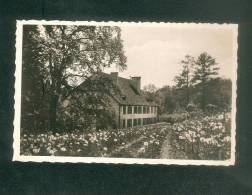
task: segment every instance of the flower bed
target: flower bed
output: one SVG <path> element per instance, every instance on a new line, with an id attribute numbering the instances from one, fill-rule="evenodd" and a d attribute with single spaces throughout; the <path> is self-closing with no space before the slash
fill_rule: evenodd
<path id="1" fill-rule="evenodd" d="M 142 136 L 141 142 L 144 147 L 141 154 L 145 152 L 146 150 L 149 154 L 151 150 L 153 153 L 158 150 L 161 146 L 161 140 L 165 138 L 166 133 L 167 129 L 167 124 L 154 124 L 141 127 L 137 127 L 125 129 L 105 130 L 99 130 L 94 132 L 84 133 L 77 130 L 72 133 L 58 133 L 54 134 L 51 132 L 44 134 L 25 134 L 21 135 L 21 155 L 35 155 L 46 156 L 50 155 L 55 156 L 113 156 L 113 152 L 119 147 L 126 147 L 128 143 Z M 130 155 L 125 153 L 125 157 L 131 157 Z M 119 155 L 115 153 L 115 157 Z"/>
<path id="2" fill-rule="evenodd" d="M 183 154 L 184 158 L 179 155 L 180 159 L 225 160 L 230 158 L 231 139 L 230 134 L 230 117 L 223 117 L 223 115 L 215 115 L 211 116 L 202 116 L 192 117 L 182 122 L 173 124 L 162 123 L 131 128 L 123 129 L 114 129 L 83 132 L 76 130 L 71 133 L 58 133 L 54 134 L 50 132 L 43 134 L 25 134 L 21 135 L 21 155 L 59 156 L 108 157 L 122 157 L 145 158 L 163 158 L 160 156 L 161 148 L 168 147 L 163 145 L 164 141 L 168 140 L 169 146 L 171 151 L 168 157 L 164 158 L 177 158 L 175 154 Z"/>
<path id="3" fill-rule="evenodd" d="M 230 118 L 226 117 L 221 114 L 212 116 L 207 116 L 200 118 L 195 118 L 189 119 L 181 123 L 174 124 L 172 127 L 173 131 L 172 135 L 170 139 L 175 150 L 179 150 L 184 151 L 188 159 L 220 160 L 229 159 L 230 157 L 231 138 L 230 135 Z"/>
<path id="4" fill-rule="evenodd" d="M 167 137 L 168 131 L 172 130 L 171 129 L 171 125 L 164 123 L 162 125 L 156 126 L 152 126 L 151 129 L 144 130 L 142 133 L 141 140 L 136 142 L 129 147 L 124 149 L 119 152 L 115 154 L 115 157 L 125 157 L 146 158 L 161 158 L 160 154 L 163 143 Z"/>

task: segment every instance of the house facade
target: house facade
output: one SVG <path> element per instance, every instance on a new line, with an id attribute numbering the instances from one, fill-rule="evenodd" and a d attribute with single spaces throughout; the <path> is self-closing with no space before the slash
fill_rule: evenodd
<path id="1" fill-rule="evenodd" d="M 111 108 L 114 112 L 116 118 L 115 120 L 117 127 L 122 128 L 130 127 L 139 126 L 145 125 L 157 122 L 158 118 L 158 107 L 156 104 L 147 101 L 141 89 L 141 77 L 132 77 L 129 79 L 123 78 L 118 76 L 118 72 L 113 72 L 106 75 L 113 80 L 114 83 L 121 92 L 111 97 Z"/>

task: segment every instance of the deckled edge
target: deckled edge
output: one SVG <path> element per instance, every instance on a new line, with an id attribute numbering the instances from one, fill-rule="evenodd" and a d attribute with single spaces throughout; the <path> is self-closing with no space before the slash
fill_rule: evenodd
<path id="1" fill-rule="evenodd" d="M 90 21 L 64 21 L 54 20 L 50 21 L 42 20 L 16 20 L 16 42 L 15 46 L 16 50 L 16 56 L 15 63 L 16 67 L 15 74 L 15 93 L 14 98 L 15 102 L 14 107 L 14 119 L 13 124 L 14 128 L 13 137 L 13 156 L 12 161 L 31 162 L 43 162 L 76 163 L 88 163 L 123 164 L 135 164 L 158 165 L 197 165 L 220 166 L 228 166 L 235 165 L 236 143 L 236 118 L 237 78 L 237 73 L 238 63 L 237 59 L 238 53 L 238 24 L 216 23 L 198 23 L 154 22 L 115 22 L 111 21 L 107 22 L 103 21 L 102 22 Z M 129 158 L 115 158 L 93 157 L 47 156 L 20 156 L 20 130 L 21 108 L 21 93 L 22 71 L 22 52 L 23 30 L 23 24 L 44 24 L 51 25 L 55 24 L 62 25 L 81 25 L 120 26 L 132 26 L 141 24 L 141 26 L 155 26 L 159 27 L 168 24 L 172 27 L 180 28 L 179 25 L 194 24 L 198 27 L 200 25 L 204 26 L 209 25 L 218 27 L 223 25 L 231 27 L 234 30 L 233 45 L 232 83 L 232 100 L 231 123 L 231 158 L 227 160 L 189 160 L 167 159 L 151 159 Z"/>

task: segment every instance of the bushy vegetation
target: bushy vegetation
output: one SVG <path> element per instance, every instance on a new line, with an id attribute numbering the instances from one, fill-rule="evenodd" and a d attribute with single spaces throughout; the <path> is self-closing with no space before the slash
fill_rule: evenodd
<path id="1" fill-rule="evenodd" d="M 163 140 L 166 138 L 167 132 L 170 128 L 170 125 L 165 124 L 158 124 L 132 128 L 122 129 L 114 129 L 91 131 L 84 133 L 77 130 L 71 133 L 66 132 L 64 133 L 54 133 L 49 131 L 48 133 L 28 134 L 24 133 L 21 137 L 21 155 L 60 156 L 100 156 L 107 157 L 105 156 L 130 157 L 136 155 L 144 157 L 156 157 L 159 155 Z M 129 152 L 129 144 L 138 139 L 139 141 L 135 143 L 138 145 L 133 154 Z M 131 148 L 137 146 L 133 145 Z"/>
<path id="2" fill-rule="evenodd" d="M 21 125 L 21 155 L 60 156 L 84 156 L 117 157 L 161 158 L 160 154 L 163 147 L 163 142 L 169 139 L 171 150 L 184 152 L 184 158 L 193 159 L 202 159 L 221 160 L 230 158 L 231 130 L 231 119 L 225 114 L 231 111 L 231 92 L 232 85 L 231 80 L 218 77 L 218 65 L 214 58 L 205 52 L 196 57 L 187 55 L 181 62 L 182 71 L 174 78 L 175 86 L 165 86 L 159 89 L 152 84 L 144 87 L 144 93 L 147 101 L 153 102 L 159 106 L 159 120 L 164 123 L 124 129 L 116 129 L 114 111 L 109 104 L 109 100 L 107 97 L 116 93 L 114 82 L 101 75 L 103 69 L 115 65 L 122 70 L 126 68 L 126 62 L 121 37 L 121 31 L 118 27 L 76 26 L 57 26 L 47 25 L 41 26 L 29 25 L 24 27 L 23 50 L 23 65 Z M 80 85 L 84 80 L 86 84 Z"/>
<path id="3" fill-rule="evenodd" d="M 131 128 L 121 129 L 111 129 L 85 132 L 76 130 L 71 133 L 67 132 L 58 133 L 48 132 L 49 133 L 28 134 L 24 133 L 21 137 L 21 155 L 26 155 L 77 156 L 90 157 L 94 156 L 109 157 L 124 157 L 147 158 L 162 158 L 161 153 L 162 148 L 167 147 L 167 146 L 162 143 L 169 138 L 170 148 L 175 153 L 182 151 L 185 156 L 181 159 L 221 160 L 230 159 L 231 136 L 230 133 L 231 125 L 230 114 L 218 114 L 206 115 L 197 115 L 197 118 L 190 115 L 184 120 L 173 124 L 167 123 L 162 123 Z M 176 158 L 171 155 L 169 158 Z"/>
<path id="4" fill-rule="evenodd" d="M 180 123 L 177 123 L 172 126 L 172 135 L 170 138 L 172 145 L 176 150 L 180 150 L 184 151 L 187 156 L 187 158 L 192 159 L 217 160 L 222 160 L 230 158 L 231 137 L 230 133 L 231 127 L 231 122 L 230 117 L 226 114 L 227 115 L 221 114 L 214 115 L 201 117 L 196 117 L 188 119 Z"/>
<path id="5" fill-rule="evenodd" d="M 174 124 L 172 123 L 176 123 L 181 122 L 185 120 L 189 117 L 189 113 L 185 112 L 181 113 L 176 113 L 168 114 L 164 114 L 160 116 L 160 121 L 171 123 Z"/>

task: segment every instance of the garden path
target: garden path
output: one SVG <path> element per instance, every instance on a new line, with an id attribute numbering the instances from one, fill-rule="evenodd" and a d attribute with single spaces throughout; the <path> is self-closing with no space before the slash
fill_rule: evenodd
<path id="1" fill-rule="evenodd" d="M 179 151 L 174 148 L 171 143 L 171 136 L 172 132 L 170 131 L 167 135 L 167 137 L 165 141 L 163 143 L 161 150 L 160 158 L 163 159 L 187 159 L 187 158 L 184 152 L 183 151 Z"/>
<path id="2" fill-rule="evenodd" d="M 116 150 L 106 156 L 112 156 L 116 154 L 121 152 L 123 150 L 127 150 L 133 145 L 141 141 L 144 137 L 142 136 L 137 139 L 129 143 L 124 146 L 117 148 Z"/>

